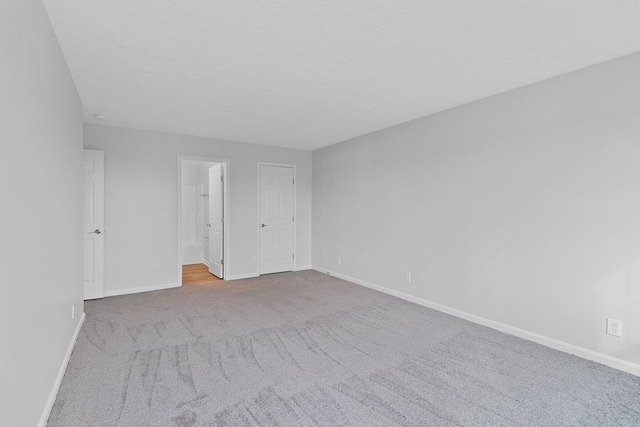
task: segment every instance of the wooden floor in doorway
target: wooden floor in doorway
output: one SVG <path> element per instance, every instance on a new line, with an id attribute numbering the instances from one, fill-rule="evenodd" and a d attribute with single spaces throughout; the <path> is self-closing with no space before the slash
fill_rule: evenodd
<path id="1" fill-rule="evenodd" d="M 182 265 L 182 281 L 183 285 L 187 285 L 209 283 L 223 280 L 210 273 L 207 266 L 203 264 L 192 264 L 188 265 Z"/>

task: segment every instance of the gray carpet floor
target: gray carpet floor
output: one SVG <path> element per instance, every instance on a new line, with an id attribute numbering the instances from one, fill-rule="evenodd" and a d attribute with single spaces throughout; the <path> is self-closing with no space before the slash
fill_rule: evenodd
<path id="1" fill-rule="evenodd" d="M 48 427 L 116 426 L 149 427 L 235 426 L 640 426 L 640 378 L 313 271 L 268 275 L 254 279 L 184 287 L 86 302 L 86 317 L 50 417 Z"/>

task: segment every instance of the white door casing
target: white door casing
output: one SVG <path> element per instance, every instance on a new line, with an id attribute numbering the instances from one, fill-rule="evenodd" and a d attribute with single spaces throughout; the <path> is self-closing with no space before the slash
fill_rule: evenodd
<path id="1" fill-rule="evenodd" d="M 294 264 L 294 167 L 259 165 L 259 274 L 266 274 L 293 270 Z"/>
<path id="2" fill-rule="evenodd" d="M 104 163 L 104 151 L 90 150 L 85 149 L 83 155 L 83 268 L 84 300 L 104 297 Z"/>
<path id="3" fill-rule="evenodd" d="M 209 168 L 209 216 L 208 220 L 209 232 L 209 271 L 216 276 L 220 278 L 224 278 L 223 246 L 224 200 L 224 187 L 223 183 L 224 177 L 224 170 L 223 165 L 218 164 Z"/>

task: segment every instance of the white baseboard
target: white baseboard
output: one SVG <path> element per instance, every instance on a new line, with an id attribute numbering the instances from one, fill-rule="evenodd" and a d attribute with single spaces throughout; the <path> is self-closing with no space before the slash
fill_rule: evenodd
<path id="1" fill-rule="evenodd" d="M 314 270 L 331 275 L 350 282 L 388 294 L 442 312 L 512 335 L 567 353 L 572 354 L 640 377 L 640 365 L 636 364 L 591 350 L 521 329 L 459 310 L 437 303 L 378 285 L 315 266 L 311 266 Z"/>
<path id="2" fill-rule="evenodd" d="M 176 282 L 169 283 L 156 285 L 145 286 L 132 288 L 113 290 L 104 292 L 104 297 L 108 297 L 115 296 L 132 294 L 151 291 L 167 289 L 178 287 L 180 286 Z"/>
<path id="3" fill-rule="evenodd" d="M 252 272 L 254 273 L 249 273 L 243 274 L 233 275 L 225 277 L 225 280 L 237 280 L 251 278 L 259 277 L 261 275 L 257 272 Z M 294 271 L 299 271 L 312 269 L 312 265 L 305 265 L 307 266 L 294 267 Z"/>
<path id="4" fill-rule="evenodd" d="M 254 273 L 250 273 L 234 275 L 230 275 L 224 278 L 226 280 L 232 281 L 233 280 L 239 280 L 243 279 L 259 277 L 259 273 L 255 272 Z"/>
<path id="5" fill-rule="evenodd" d="M 38 426 L 41 427 L 46 427 L 47 422 L 51 411 L 54 404 L 66 370 L 69 361 L 80 331 L 85 319 L 85 313 L 82 313 L 77 326 L 66 353 L 56 379 L 45 408 L 41 416 Z"/>

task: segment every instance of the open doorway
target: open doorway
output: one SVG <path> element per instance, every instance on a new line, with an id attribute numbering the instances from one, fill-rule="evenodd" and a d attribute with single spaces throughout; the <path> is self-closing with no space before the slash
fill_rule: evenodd
<path id="1" fill-rule="evenodd" d="M 179 210 L 178 233 L 178 275 L 181 285 L 208 283 L 224 279 L 227 262 L 225 249 L 229 240 L 228 229 L 225 223 L 227 208 L 227 188 L 228 160 L 213 158 L 185 156 L 178 156 L 178 202 Z"/>

